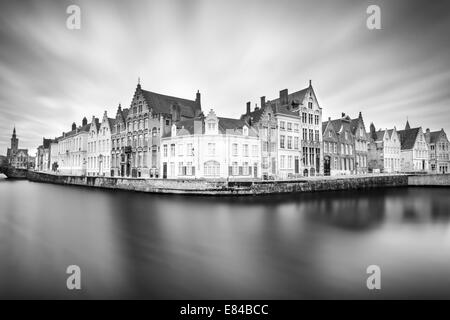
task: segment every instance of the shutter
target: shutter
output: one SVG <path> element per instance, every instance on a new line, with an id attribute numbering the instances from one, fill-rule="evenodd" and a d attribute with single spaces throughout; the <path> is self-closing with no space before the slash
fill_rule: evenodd
<path id="1" fill-rule="evenodd" d="M 192 166 L 192 175 L 195 176 L 195 166 Z"/>
<path id="2" fill-rule="evenodd" d="M 249 168 L 248 171 L 249 169 L 248 174 L 249 175 L 251 176 L 252 174 L 252 167 L 251 166 L 247 167 Z"/>
<path id="3" fill-rule="evenodd" d="M 239 175 L 242 176 L 243 174 L 243 168 L 241 165 L 239 168 Z"/>
<path id="4" fill-rule="evenodd" d="M 232 176 L 233 174 L 233 170 L 232 166 L 229 166 L 229 176 Z"/>

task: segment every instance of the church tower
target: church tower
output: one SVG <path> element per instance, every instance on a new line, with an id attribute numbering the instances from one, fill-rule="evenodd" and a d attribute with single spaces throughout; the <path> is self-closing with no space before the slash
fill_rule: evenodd
<path id="1" fill-rule="evenodd" d="M 14 126 L 12 137 L 11 140 L 11 150 L 15 153 L 17 152 L 18 148 L 19 141 L 16 135 L 16 130 Z"/>

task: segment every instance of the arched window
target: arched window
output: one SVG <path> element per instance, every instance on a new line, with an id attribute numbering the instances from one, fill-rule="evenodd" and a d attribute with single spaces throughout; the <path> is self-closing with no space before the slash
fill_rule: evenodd
<path id="1" fill-rule="evenodd" d="M 157 128 L 155 127 L 153 127 L 152 132 L 152 137 L 156 137 L 157 135 Z"/>
<path id="2" fill-rule="evenodd" d="M 211 161 L 213 160 L 205 162 L 204 167 L 204 175 L 210 177 L 219 177 L 220 175 L 220 163 L 216 161 Z"/>
<path id="3" fill-rule="evenodd" d="M 308 177 L 308 170 L 306 169 L 304 169 L 303 174 L 304 177 Z"/>

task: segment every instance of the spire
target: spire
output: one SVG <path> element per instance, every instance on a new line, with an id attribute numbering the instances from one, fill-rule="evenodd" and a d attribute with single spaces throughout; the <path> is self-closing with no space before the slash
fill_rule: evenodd
<path id="1" fill-rule="evenodd" d="M 16 136 L 16 129 L 14 124 L 13 135 L 14 136 Z"/>
<path id="2" fill-rule="evenodd" d="M 141 79 L 139 76 L 138 79 L 137 90 L 141 90 Z"/>
<path id="3" fill-rule="evenodd" d="M 410 130 L 411 128 L 410 127 L 409 120 L 407 120 L 405 128 L 405 130 Z"/>

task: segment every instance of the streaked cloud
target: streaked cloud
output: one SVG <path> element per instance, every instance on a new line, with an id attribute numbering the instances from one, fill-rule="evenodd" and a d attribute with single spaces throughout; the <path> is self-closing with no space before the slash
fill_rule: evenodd
<path id="1" fill-rule="evenodd" d="M 222 116 L 237 117 L 244 112 L 246 101 L 259 102 L 259 97 L 276 98 L 280 89 L 299 90 L 312 80 L 324 111 L 324 118 L 339 116 L 342 111 L 355 116 L 362 110 L 368 123 L 372 121 L 380 128 L 396 126 L 400 129 L 408 116 L 411 124 L 449 131 L 450 79 L 448 32 L 450 28 L 450 12 L 446 1 L 427 2 L 423 1 L 349 1 L 250 0 L 240 1 L 200 0 L 62 1 L 37 0 L 33 1 L 0 1 L 0 154 L 6 153 L 13 125 L 17 127 L 21 145 L 34 150 L 44 137 L 55 137 L 68 130 L 73 121 L 80 123 L 83 117 L 102 116 L 104 109 L 114 116 L 118 102 L 126 106 L 130 103 L 139 76 L 148 90 L 194 99 L 196 90 L 202 91 L 203 109 L 215 108 Z M 366 27 L 366 9 L 369 4 L 379 4 L 382 12 L 382 31 L 369 31 Z M 71 4 L 80 5 L 82 12 L 82 29 L 74 32 L 66 28 L 66 7 Z"/>

